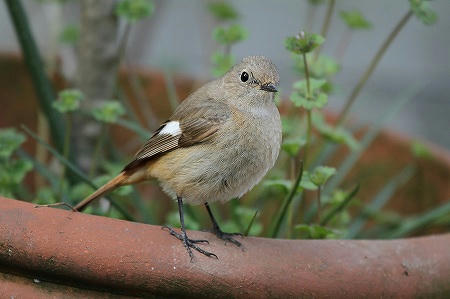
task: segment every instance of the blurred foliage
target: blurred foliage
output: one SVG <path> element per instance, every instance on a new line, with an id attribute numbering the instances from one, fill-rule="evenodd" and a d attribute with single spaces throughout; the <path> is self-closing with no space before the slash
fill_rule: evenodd
<path id="1" fill-rule="evenodd" d="M 212 37 L 219 45 L 222 49 L 218 49 L 212 53 L 211 58 L 212 65 L 211 72 L 214 77 L 219 77 L 226 73 L 236 62 L 234 57 L 231 53 L 232 46 L 247 39 L 249 34 L 247 30 L 241 25 L 237 23 L 228 24 L 232 21 L 237 21 L 239 15 L 230 2 L 212 2 L 207 5 L 207 8 L 218 24 L 229 23 L 225 26 L 219 25 L 214 28 L 212 32 Z"/>
<path id="2" fill-rule="evenodd" d="M 232 5 L 227 2 L 223 1 L 219 1 L 217 2 L 212 2 L 208 3 L 208 9 L 210 12 L 217 20 L 222 21 L 229 21 L 238 19 L 239 15 Z"/>
<path id="3" fill-rule="evenodd" d="M 227 72 L 233 65 L 235 60 L 233 56 L 231 55 L 227 55 L 219 51 L 212 53 L 211 62 L 213 63 L 214 67 L 212 68 L 212 72 L 213 76 L 218 77 L 219 77 Z"/>
<path id="4" fill-rule="evenodd" d="M 116 14 L 121 17 L 125 18 L 128 22 L 135 22 L 147 17 L 151 15 L 155 9 L 153 1 L 149 0 L 121 0 L 116 7 Z"/>
<path id="5" fill-rule="evenodd" d="M 323 43 L 326 40 L 318 34 L 312 34 L 307 32 L 301 31 L 298 35 L 293 37 L 289 37 L 285 39 L 285 46 L 287 50 L 295 54 L 306 54 L 312 51 Z"/>
<path id="6" fill-rule="evenodd" d="M 336 169 L 331 167 L 323 166 L 319 166 L 314 169 L 314 170 L 309 176 L 312 183 L 316 185 L 316 186 L 320 186 L 324 185 L 329 178 L 336 173 Z"/>
<path id="7" fill-rule="evenodd" d="M 341 11 L 340 13 L 340 17 L 349 28 L 354 30 L 363 29 L 370 29 L 372 28 L 372 24 L 368 21 L 365 18 L 360 11 L 356 10 L 353 10 L 349 11 Z"/>
<path id="8" fill-rule="evenodd" d="M 57 110 L 58 112 L 63 113 L 72 112 L 78 110 L 80 106 L 80 102 L 84 99 L 83 95 L 80 90 L 72 89 L 62 90 L 58 95 L 58 99 L 52 103 L 53 108 Z"/>
<path id="9" fill-rule="evenodd" d="M 80 34 L 80 30 L 78 26 L 76 25 L 66 25 L 61 32 L 59 36 L 59 41 L 64 44 L 73 45 L 77 43 L 79 39 Z"/>
<path id="10" fill-rule="evenodd" d="M 112 100 L 108 101 L 103 102 L 101 106 L 97 107 L 92 110 L 92 116 L 97 120 L 106 123 L 115 123 L 118 121 L 119 117 L 125 114 L 125 109 L 121 103 L 117 101 L 113 101 Z"/>
<path id="11" fill-rule="evenodd" d="M 248 37 L 248 33 L 241 25 L 237 24 L 232 24 L 234 25 L 231 25 L 227 28 L 219 27 L 215 28 L 213 32 L 213 39 L 217 41 L 219 44 L 226 45 L 232 45 L 236 43 L 244 40 Z"/>
<path id="12" fill-rule="evenodd" d="M 421 142 L 416 140 L 411 143 L 411 151 L 415 157 L 419 158 L 428 159 L 432 157 L 431 153 L 427 146 Z"/>
<path id="13" fill-rule="evenodd" d="M 437 20 L 437 14 L 431 8 L 431 6 L 428 0 L 409 0 L 411 9 L 414 14 L 422 23 L 426 25 L 430 25 L 434 24 Z"/>
<path id="14" fill-rule="evenodd" d="M 0 130 L 0 195 L 11 197 L 17 196 L 19 189 L 24 178 L 27 173 L 33 169 L 33 165 L 30 161 L 13 157 L 14 152 L 19 148 L 26 139 L 24 135 L 11 128 L 9 128 Z"/>
<path id="15" fill-rule="evenodd" d="M 322 92 L 322 87 L 326 84 L 326 80 L 320 79 L 316 79 L 310 78 L 310 86 L 308 91 L 306 80 L 301 80 L 294 83 L 293 87 L 295 90 L 291 95 L 290 99 L 296 107 L 301 107 L 308 110 L 315 108 L 319 109 L 324 107 L 328 102 L 328 97 L 326 93 Z"/>

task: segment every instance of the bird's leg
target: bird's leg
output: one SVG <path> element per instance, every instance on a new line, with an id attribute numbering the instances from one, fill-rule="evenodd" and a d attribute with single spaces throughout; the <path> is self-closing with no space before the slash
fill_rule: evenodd
<path id="1" fill-rule="evenodd" d="M 220 239 L 231 242 L 232 243 L 239 247 L 243 244 L 233 238 L 233 236 L 238 235 L 242 236 L 242 234 L 240 233 L 226 233 L 221 230 L 217 222 L 214 217 L 210 208 L 207 202 L 206 201 L 205 206 L 206 208 L 213 224 L 213 231 L 216 236 Z"/>
<path id="2" fill-rule="evenodd" d="M 187 236 L 185 229 L 184 219 L 183 204 L 182 199 L 181 197 L 177 197 L 179 213 L 181 226 L 181 233 L 177 233 L 175 230 L 170 227 L 166 226 L 162 227 L 168 229 L 171 235 L 182 241 L 190 257 L 192 263 L 194 257 L 192 251 L 191 247 L 192 248 L 205 255 L 209 257 L 214 257 L 217 259 L 218 257 L 214 254 L 206 251 L 196 245 L 198 243 L 210 243 L 206 240 L 197 240 L 189 239 Z"/>

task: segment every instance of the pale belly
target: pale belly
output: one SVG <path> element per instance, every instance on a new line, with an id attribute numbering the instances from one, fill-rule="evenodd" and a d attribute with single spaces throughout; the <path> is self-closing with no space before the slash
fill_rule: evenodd
<path id="1" fill-rule="evenodd" d="M 243 195 L 257 184 L 274 164 L 278 155 L 281 133 L 264 132 L 267 134 L 255 134 L 255 140 L 247 137 L 226 141 L 225 138 L 213 146 L 209 143 L 176 150 L 161 157 L 154 165 L 149 174 L 154 177 L 158 178 L 165 192 L 173 198 L 180 196 L 185 202 L 193 204 L 201 204 L 207 202 L 226 201 Z"/>

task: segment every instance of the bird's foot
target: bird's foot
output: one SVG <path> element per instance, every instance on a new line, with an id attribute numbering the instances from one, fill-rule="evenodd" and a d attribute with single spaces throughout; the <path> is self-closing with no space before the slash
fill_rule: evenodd
<path id="1" fill-rule="evenodd" d="M 197 240 L 189 239 L 185 233 L 179 233 L 177 232 L 172 228 L 168 226 L 163 226 L 163 229 L 167 229 L 171 235 L 182 241 L 190 257 L 192 263 L 194 256 L 192 250 L 193 249 L 194 249 L 199 252 L 208 257 L 213 257 L 217 259 L 219 258 L 213 253 L 204 250 L 196 245 L 196 244 L 201 243 L 209 244 L 209 240 Z"/>
<path id="2" fill-rule="evenodd" d="M 233 236 L 243 236 L 243 234 L 239 233 L 227 233 L 220 230 L 220 228 L 215 228 L 213 231 L 214 234 L 220 239 L 225 241 L 225 243 L 230 242 L 237 246 L 237 247 L 241 247 L 242 245 L 240 242 L 233 238 Z"/>

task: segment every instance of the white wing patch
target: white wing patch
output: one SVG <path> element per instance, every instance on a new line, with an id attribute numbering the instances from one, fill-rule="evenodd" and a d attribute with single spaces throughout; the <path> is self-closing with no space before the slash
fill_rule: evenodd
<path id="1" fill-rule="evenodd" d="M 181 134 L 181 129 L 179 125 L 179 121 L 169 121 L 158 134 L 159 135 L 167 134 L 170 135 L 175 136 Z"/>

